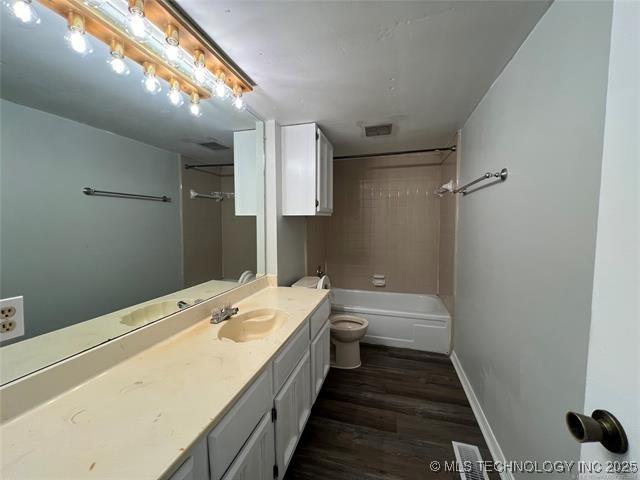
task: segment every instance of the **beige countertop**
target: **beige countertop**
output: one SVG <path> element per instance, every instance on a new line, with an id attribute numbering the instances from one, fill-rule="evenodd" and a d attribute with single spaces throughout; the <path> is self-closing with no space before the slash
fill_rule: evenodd
<path id="1" fill-rule="evenodd" d="M 216 280 L 212 280 L 201 284 L 138 304 L 101 316 L 0 348 L 0 385 L 4 384 L 106 341 L 127 333 L 145 324 L 167 315 L 169 312 L 157 315 L 135 325 L 128 325 L 122 321 L 126 315 L 154 304 L 170 301 L 176 307 L 171 311 L 178 311 L 177 302 L 181 300 L 191 303 L 198 299 L 207 299 L 237 287 L 239 283 Z"/>
<path id="2" fill-rule="evenodd" d="M 243 312 L 260 308 L 277 308 L 287 312 L 289 317 L 281 328 L 269 337 L 251 342 L 239 343 L 218 339 L 217 334 L 222 325 L 211 325 L 208 318 L 123 362 L 56 398 L 0 426 L 1 458 L 0 477 L 4 479 L 70 479 L 81 478 L 104 479 L 158 479 L 171 473 L 180 463 L 191 445 L 205 432 L 211 429 L 231 407 L 243 391 L 327 294 L 327 290 L 281 288 L 265 288 L 237 304 Z"/>

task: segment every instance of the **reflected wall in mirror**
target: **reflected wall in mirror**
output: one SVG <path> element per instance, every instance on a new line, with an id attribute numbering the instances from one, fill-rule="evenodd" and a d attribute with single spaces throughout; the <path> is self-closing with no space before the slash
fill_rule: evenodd
<path id="1" fill-rule="evenodd" d="M 31 3 L 41 21 L 27 30 L 2 7 L 0 49 L 0 299 L 22 298 L 23 309 L 11 316 L 18 328 L 0 332 L 0 384 L 4 384 L 235 287 L 264 274 L 264 139 L 262 122 L 248 110 L 235 108 L 234 97 L 202 99 L 195 116 L 188 94 L 171 92 L 170 83 L 158 77 L 160 92 L 152 96 L 146 90 L 144 68 L 126 57 L 122 59 L 129 75 L 116 75 L 107 61 L 113 59 L 110 45 L 86 34 L 93 47 L 90 55 L 78 55 L 66 44 L 67 19 L 35 2 Z"/>

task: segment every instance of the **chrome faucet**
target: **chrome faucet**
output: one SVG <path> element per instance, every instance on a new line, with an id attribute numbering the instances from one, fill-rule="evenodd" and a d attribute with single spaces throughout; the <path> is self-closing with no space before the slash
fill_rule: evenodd
<path id="1" fill-rule="evenodd" d="M 240 308 L 234 307 L 233 308 L 229 305 L 225 305 L 220 308 L 217 308 L 212 311 L 210 323 L 214 324 L 218 324 L 222 322 L 231 318 L 232 316 L 237 314 Z"/>

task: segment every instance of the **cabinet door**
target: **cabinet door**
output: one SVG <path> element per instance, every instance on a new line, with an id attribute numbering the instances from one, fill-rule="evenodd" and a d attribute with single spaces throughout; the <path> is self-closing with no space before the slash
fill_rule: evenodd
<path id="1" fill-rule="evenodd" d="M 274 443 L 274 429 L 272 425 L 271 414 L 269 411 L 264 417 L 243 448 L 240 452 L 223 478 L 223 480 L 273 480 L 273 469 L 275 460 Z"/>
<path id="2" fill-rule="evenodd" d="M 207 456 L 207 451 L 206 440 L 202 439 L 189 451 L 189 455 L 179 468 L 169 477 L 169 480 L 209 480 L 209 464 Z"/>
<path id="3" fill-rule="evenodd" d="M 308 351 L 280 391 L 274 401 L 277 414 L 275 431 L 276 441 L 276 459 L 280 477 L 283 476 L 292 457 L 299 439 L 310 413 L 311 402 L 310 357 Z"/>
<path id="4" fill-rule="evenodd" d="M 316 202 L 317 198 L 316 194 L 317 158 L 317 140 L 316 136 L 317 128 L 315 123 L 297 125 L 283 126 L 281 130 L 282 184 L 282 215 L 303 216 L 314 216 L 317 211 Z"/>
<path id="5" fill-rule="evenodd" d="M 272 385 L 272 370 L 270 365 L 264 371 L 235 403 L 231 409 L 207 436 L 208 442 L 210 473 L 211 480 L 220 480 L 231 464 L 234 459 L 263 417 L 265 413 L 269 411 L 272 405 L 273 394 Z"/>
<path id="6" fill-rule="evenodd" d="M 330 325 L 328 320 L 311 343 L 311 365 L 312 373 L 311 377 L 312 385 L 312 398 L 314 403 L 319 393 L 330 367 Z"/>
<path id="7" fill-rule="evenodd" d="M 257 154 L 257 139 L 256 130 L 247 130 L 249 131 L 234 132 L 234 142 L 233 146 L 234 162 L 234 190 L 235 194 L 234 203 L 236 216 L 256 216 L 258 203 L 257 199 L 258 185 L 258 180 L 262 181 L 261 171 L 258 171 Z"/>
<path id="8" fill-rule="evenodd" d="M 333 150 L 331 145 L 322 132 L 318 128 L 316 139 L 316 212 L 322 214 L 331 214 L 333 210 Z"/>
<path id="9" fill-rule="evenodd" d="M 325 181 L 328 198 L 327 205 L 329 214 L 333 212 L 333 157 L 334 153 L 332 145 L 325 136 L 325 140 L 327 143 L 327 175 Z"/>

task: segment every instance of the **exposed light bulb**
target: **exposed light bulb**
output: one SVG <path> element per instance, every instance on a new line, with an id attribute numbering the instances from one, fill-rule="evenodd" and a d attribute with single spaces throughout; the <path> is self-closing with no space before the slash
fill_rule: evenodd
<path id="1" fill-rule="evenodd" d="M 155 69 L 155 65 L 145 62 L 144 65 L 144 77 L 142 81 L 144 88 L 149 94 L 154 95 L 161 91 L 161 85 L 159 81 L 156 76 Z"/>
<path id="2" fill-rule="evenodd" d="M 36 10 L 32 4 L 32 0 L 8 0 L 5 4 L 12 16 L 18 21 L 21 26 L 32 27 L 40 23 L 40 18 Z"/>
<path id="3" fill-rule="evenodd" d="M 164 50 L 164 55 L 167 60 L 170 64 L 174 65 L 178 63 L 180 59 L 180 48 L 176 45 L 166 44 Z"/>
<path id="4" fill-rule="evenodd" d="M 190 112 L 193 116 L 198 117 L 199 117 L 202 115 L 200 107 L 200 105 L 196 103 L 192 103 L 190 106 Z"/>
<path id="5" fill-rule="evenodd" d="M 245 104 L 243 99 L 242 96 L 242 92 L 241 90 L 237 90 L 234 95 L 233 104 L 235 108 L 239 110 L 243 110 L 245 108 Z"/>
<path id="6" fill-rule="evenodd" d="M 197 92 L 193 92 L 191 95 L 190 112 L 194 117 L 200 117 L 202 114 L 200 104 L 200 100 L 199 95 Z"/>
<path id="7" fill-rule="evenodd" d="M 221 99 L 225 99 L 228 95 L 229 91 L 226 84 L 226 76 L 224 72 L 219 72 L 216 77 L 214 84 L 214 90 L 215 96 Z"/>
<path id="8" fill-rule="evenodd" d="M 177 80 L 173 79 L 171 82 L 171 86 L 167 96 L 171 104 L 175 106 L 175 107 L 179 107 L 183 105 L 184 101 L 181 91 L 180 85 Z"/>
<path id="9" fill-rule="evenodd" d="M 205 61 L 205 57 L 204 53 L 200 50 L 196 50 L 194 53 L 194 66 L 193 77 L 198 85 L 204 85 L 207 79 L 207 71 Z"/>
<path id="10" fill-rule="evenodd" d="M 155 76 L 150 74 L 145 76 L 143 83 L 146 91 L 153 95 L 157 94 L 161 89 L 160 83 Z"/>
<path id="11" fill-rule="evenodd" d="M 164 56 L 168 62 L 172 65 L 177 65 L 180 59 L 181 53 L 179 46 L 179 30 L 172 24 L 168 24 L 165 34 Z"/>
<path id="12" fill-rule="evenodd" d="M 206 69 L 203 67 L 196 67 L 194 70 L 194 79 L 199 85 L 203 85 L 206 81 Z"/>
<path id="13" fill-rule="evenodd" d="M 111 45 L 111 49 L 110 56 L 107 60 L 107 62 L 110 66 L 112 71 L 118 75 L 125 76 L 129 75 L 130 70 L 124 58 L 124 47 L 122 43 L 114 40 Z"/>
<path id="14" fill-rule="evenodd" d="M 145 40 L 148 35 L 146 20 L 144 16 L 138 13 L 130 12 L 128 19 L 128 28 L 131 34 L 139 40 Z"/>
<path id="15" fill-rule="evenodd" d="M 111 67 L 112 71 L 118 75 L 127 76 L 130 72 L 129 68 L 123 58 L 112 56 L 108 61 Z"/>
<path id="16" fill-rule="evenodd" d="M 72 11 L 69 15 L 69 24 L 67 32 L 65 35 L 65 39 L 70 49 L 81 56 L 85 56 L 91 53 L 93 50 L 92 46 L 85 32 L 85 27 L 84 18 L 80 15 Z"/>
<path id="17" fill-rule="evenodd" d="M 127 29 L 131 35 L 133 35 L 137 40 L 142 41 L 146 40 L 149 34 L 149 26 L 145 17 L 144 6 L 144 0 L 129 0 L 129 12 L 127 16 Z"/>

